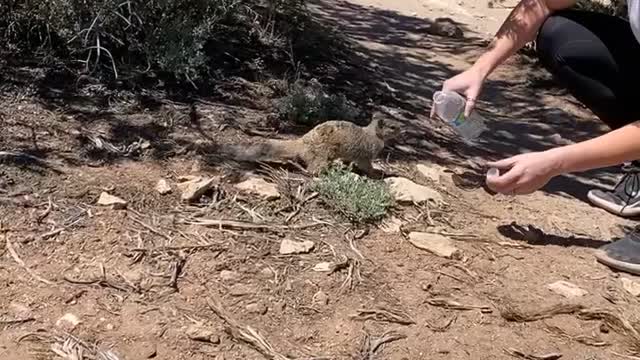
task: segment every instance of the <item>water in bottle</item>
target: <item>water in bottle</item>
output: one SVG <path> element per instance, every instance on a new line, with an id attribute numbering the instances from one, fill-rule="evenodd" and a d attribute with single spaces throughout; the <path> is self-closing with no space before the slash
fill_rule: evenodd
<path id="1" fill-rule="evenodd" d="M 477 113 L 474 108 L 468 117 L 464 115 L 464 111 L 466 103 L 466 99 L 456 92 L 448 91 L 436 91 L 433 97 L 433 103 L 435 114 L 441 119 L 451 126 L 468 142 L 472 142 L 478 138 L 480 134 L 486 130 L 485 119 Z"/>

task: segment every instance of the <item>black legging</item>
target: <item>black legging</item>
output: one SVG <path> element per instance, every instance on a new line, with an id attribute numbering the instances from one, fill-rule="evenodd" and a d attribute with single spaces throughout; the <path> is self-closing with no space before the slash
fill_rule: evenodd
<path id="1" fill-rule="evenodd" d="M 536 43 L 538 55 L 543 65 L 581 102 L 613 130 L 640 119 L 640 45 L 634 36 L 628 22 L 619 18 L 598 13 L 569 10 L 557 12 L 548 18 L 539 31 Z"/>

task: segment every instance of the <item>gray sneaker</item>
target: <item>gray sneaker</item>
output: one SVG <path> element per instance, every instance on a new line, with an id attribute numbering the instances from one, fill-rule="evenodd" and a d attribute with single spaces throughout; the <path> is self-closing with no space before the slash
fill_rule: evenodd
<path id="1" fill-rule="evenodd" d="M 623 169 L 624 175 L 616 185 L 612 191 L 592 190 L 588 193 L 588 198 L 593 205 L 597 206 L 617 215 L 625 217 L 634 217 L 640 215 L 640 165 L 635 161 L 634 163 L 624 164 Z"/>

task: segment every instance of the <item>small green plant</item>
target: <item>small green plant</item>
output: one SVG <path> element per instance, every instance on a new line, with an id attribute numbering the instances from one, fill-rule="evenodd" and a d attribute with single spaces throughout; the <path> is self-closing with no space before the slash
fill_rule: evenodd
<path id="1" fill-rule="evenodd" d="M 319 194 L 325 204 L 344 215 L 349 220 L 356 223 L 371 222 L 381 219 L 386 213 L 389 207 L 393 205 L 393 199 L 386 184 L 383 181 L 375 180 L 360 176 L 352 172 L 343 165 L 333 165 L 323 172 L 313 186 L 313 190 Z"/>
<path id="2" fill-rule="evenodd" d="M 287 95 L 281 98 L 276 101 L 276 108 L 281 118 L 289 120 L 299 124 L 312 126 L 327 120 L 337 119 L 351 121 L 355 120 L 359 116 L 360 111 L 346 99 L 345 95 L 341 95 L 328 94 L 317 81 L 312 81 L 305 85 L 298 81 L 292 84 Z"/>

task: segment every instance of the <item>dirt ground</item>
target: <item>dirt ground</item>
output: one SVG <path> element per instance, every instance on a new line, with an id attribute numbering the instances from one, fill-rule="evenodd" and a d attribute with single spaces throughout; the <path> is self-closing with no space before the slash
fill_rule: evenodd
<path id="1" fill-rule="evenodd" d="M 445 78 L 466 67 L 482 51 L 485 41 L 509 11 L 479 2 L 416 1 L 326 0 L 312 6 L 320 18 L 354 40 L 372 75 L 387 92 L 389 114 L 402 132 L 375 165 L 389 173 L 398 173 L 439 192 L 445 201 L 419 205 L 399 205 L 390 216 L 403 226 L 351 227 L 312 197 L 306 185 L 311 179 L 296 170 L 249 168 L 216 160 L 216 144 L 259 136 L 282 136 L 266 126 L 261 108 L 210 102 L 198 104 L 199 120 L 195 124 L 186 105 L 165 101 L 153 107 L 136 98 L 112 96 L 105 105 L 91 102 L 91 93 L 61 105 L 38 89 L 2 78 L 0 150 L 27 152 L 37 158 L 0 155 L 0 358 L 10 360 L 83 358 L 108 359 L 551 359 L 624 359 L 640 350 L 640 337 L 635 326 L 640 303 L 632 293 L 640 286 L 640 279 L 614 272 L 593 260 L 592 251 L 635 224 L 588 205 L 586 194 L 590 188 L 612 186 L 616 169 L 559 177 L 538 193 L 516 198 L 490 195 L 481 187 L 482 171 L 475 162 L 587 139 L 606 130 L 589 112 L 550 81 L 548 75 L 530 59 L 519 54 L 498 70 L 487 85 L 481 107 L 491 129 L 476 147 L 459 143 L 442 125 L 428 120 L 429 97 Z M 413 247 L 406 235 L 414 230 L 449 236 L 459 251 L 449 259 Z M 182 203 L 177 184 L 184 175 L 214 178 L 214 187 L 193 204 Z M 451 16 L 465 28 L 464 40 L 426 34 L 422 29 L 438 16 Z M 277 184 L 281 198 L 270 199 L 238 190 L 235 185 L 253 175 Z M 280 254 L 282 240 L 311 241 L 314 247 L 297 254 Z M 96 204 L 103 191 L 127 201 L 126 210 Z M 578 287 L 564 297 L 548 286 L 562 280 Z M 173 190 L 164 196 L 154 189 L 159 179 L 166 179 Z M 415 169 L 420 163 L 439 175 L 429 180 Z M 333 263 L 333 272 L 316 272 L 318 263 Z"/>

